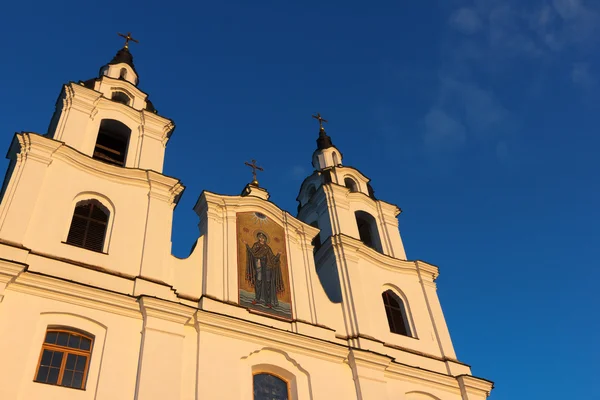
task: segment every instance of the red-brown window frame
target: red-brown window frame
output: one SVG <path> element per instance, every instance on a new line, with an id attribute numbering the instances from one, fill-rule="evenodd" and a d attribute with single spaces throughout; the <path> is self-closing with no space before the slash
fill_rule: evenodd
<path id="1" fill-rule="evenodd" d="M 93 349 L 94 339 L 92 335 L 84 333 L 76 329 L 62 328 L 47 328 L 41 350 L 33 380 L 37 383 L 49 384 L 50 385 L 85 390 L 91 355 Z M 44 350 L 64 353 L 63 354 L 62 360 L 57 381 L 55 384 L 36 380 L 40 369 Z M 69 354 L 86 356 L 86 363 L 83 372 L 81 387 L 69 386 L 63 386 L 62 381 L 66 367 L 67 358 Z M 61 345 L 46 343 L 46 338 L 49 332 L 65 333 L 77 335 L 90 340 L 90 346 L 89 350 L 83 350 Z"/>

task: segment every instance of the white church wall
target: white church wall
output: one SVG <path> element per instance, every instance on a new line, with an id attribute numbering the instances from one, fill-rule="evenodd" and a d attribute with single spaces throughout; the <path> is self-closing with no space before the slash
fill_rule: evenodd
<path id="1" fill-rule="evenodd" d="M 2 358 L 0 369 L 5 384 L 0 385 L 0 399 L 35 399 L 40 398 L 83 399 L 133 399 L 140 345 L 141 314 L 130 311 L 124 311 L 117 313 L 98 307 L 88 307 L 94 303 L 89 301 L 72 301 L 73 297 L 66 294 L 44 294 L 48 291 L 24 283 L 12 285 L 0 306 L 0 351 Z M 62 326 L 83 330 L 95 336 L 87 381 L 86 390 L 76 390 L 34 382 L 35 375 L 47 326 Z"/>

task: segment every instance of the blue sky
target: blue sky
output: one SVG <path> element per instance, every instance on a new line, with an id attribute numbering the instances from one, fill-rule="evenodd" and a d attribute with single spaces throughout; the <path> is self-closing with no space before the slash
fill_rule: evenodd
<path id="1" fill-rule="evenodd" d="M 441 267 L 438 290 L 459 359 L 473 366 L 473 374 L 496 382 L 492 400 L 598 398 L 599 317 L 598 270 L 600 185 L 599 181 L 600 71 L 600 3 L 588 0 L 521 0 L 371 1 L 317 1 L 123 2 L 10 2 L 3 5 L 0 28 L 3 56 L 0 65 L 0 138 L 6 150 L 15 131 L 45 132 L 62 83 L 92 78 L 123 44 L 115 33 L 129 31 L 142 42 L 132 47 L 142 90 L 149 93 L 160 114 L 176 120 L 177 128 L 167 148 L 165 173 L 180 178 L 187 188 L 174 216 L 173 252 L 184 257 L 197 237 L 197 218 L 191 208 L 202 190 L 237 195 L 252 176 L 243 162 L 254 158 L 266 169 L 259 177 L 277 205 L 294 213 L 300 181 L 308 174 L 319 127 L 310 115 L 318 111 L 330 121 L 326 129 L 344 155 L 344 163 L 356 167 L 371 178 L 377 197 L 401 206 L 400 227 L 409 259 L 423 259 Z"/>

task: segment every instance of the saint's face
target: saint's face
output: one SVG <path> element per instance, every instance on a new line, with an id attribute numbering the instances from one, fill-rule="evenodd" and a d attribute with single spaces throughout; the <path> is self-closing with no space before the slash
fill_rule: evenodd
<path id="1" fill-rule="evenodd" d="M 261 245 L 265 244 L 265 237 L 261 235 L 259 235 L 258 238 L 259 242 Z"/>

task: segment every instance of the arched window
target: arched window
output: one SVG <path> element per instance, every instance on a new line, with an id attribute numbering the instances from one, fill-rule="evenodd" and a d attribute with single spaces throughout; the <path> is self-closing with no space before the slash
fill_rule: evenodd
<path id="1" fill-rule="evenodd" d="M 100 202 L 94 199 L 89 199 L 77 203 L 73 215 L 66 243 L 94 251 L 101 252 L 103 251 L 108 222 L 110 213 Z"/>
<path id="2" fill-rule="evenodd" d="M 254 374 L 253 381 L 253 400 L 289 400 L 289 386 L 287 382 L 274 375 L 265 373 Z"/>
<path id="3" fill-rule="evenodd" d="M 317 233 L 317 234 L 313 239 L 311 243 L 314 247 L 313 248 L 314 255 L 321 247 L 322 243 L 320 237 L 320 233 Z M 319 221 L 314 221 L 309 225 L 319 229 L 318 222 Z"/>
<path id="4" fill-rule="evenodd" d="M 112 95 L 111 99 L 116 102 L 126 105 L 129 105 L 131 100 L 129 96 L 123 92 L 119 91 L 116 91 L 112 93 Z"/>
<path id="5" fill-rule="evenodd" d="M 349 190 L 350 188 L 350 192 L 358 192 L 358 187 L 356 182 L 352 179 L 348 177 L 347 176 L 344 180 L 344 184 Z"/>
<path id="6" fill-rule="evenodd" d="M 126 153 L 131 133 L 131 129 L 124 124 L 116 120 L 106 119 L 101 121 L 97 139 L 94 151 L 93 158 L 103 161 L 107 163 L 119 166 L 125 166 Z"/>
<path id="7" fill-rule="evenodd" d="M 332 155 L 333 161 L 333 165 L 335 166 L 339 165 L 339 163 L 338 156 L 336 152 L 333 152 Z"/>
<path id="8" fill-rule="evenodd" d="M 356 211 L 355 215 L 357 223 L 359 235 L 360 240 L 366 245 L 380 252 L 382 251 L 378 233 L 377 224 L 373 216 L 363 211 Z"/>
<path id="9" fill-rule="evenodd" d="M 87 374 L 89 367 L 90 360 L 94 337 L 92 335 L 69 328 L 48 328 L 42 348 L 34 380 L 36 382 L 80 389 L 85 389 Z"/>
<path id="10" fill-rule="evenodd" d="M 394 333 L 406 336 L 412 336 L 404 303 L 400 297 L 392 290 L 386 290 L 382 295 L 389 326 L 391 332 Z"/>
<path id="11" fill-rule="evenodd" d="M 126 68 L 121 68 L 119 76 L 119 79 L 121 79 L 125 80 L 127 76 L 127 72 Z"/>

